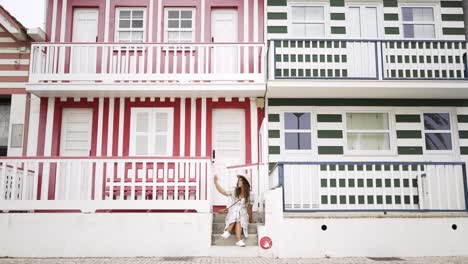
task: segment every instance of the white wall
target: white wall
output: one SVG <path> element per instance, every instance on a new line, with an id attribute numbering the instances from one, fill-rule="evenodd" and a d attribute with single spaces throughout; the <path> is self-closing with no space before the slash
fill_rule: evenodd
<path id="1" fill-rule="evenodd" d="M 11 98 L 10 122 L 10 123 L 8 139 L 8 156 L 21 156 L 22 154 L 22 147 L 17 147 L 15 148 L 11 147 L 11 136 L 12 124 L 23 124 L 24 126 L 25 111 L 26 105 L 26 95 L 24 94 L 13 94 L 12 93 Z"/>
<path id="2" fill-rule="evenodd" d="M 284 218 L 278 211 L 282 210 L 279 201 L 281 197 L 281 187 L 267 194 L 266 225 L 261 231 L 263 235 L 268 234 L 273 238 L 272 254 L 277 257 L 323 257 L 327 256 L 334 257 L 361 257 L 365 256 L 376 257 L 446 256 L 468 256 L 468 215 L 461 217 L 399 217 L 395 216 L 389 217 L 337 217 L 331 218 L 327 217 L 317 218 L 308 217 L 296 218 Z M 321 229 L 322 225 L 328 226 L 326 232 Z M 457 224 L 457 230 L 452 229 L 453 224 Z M 272 207 L 267 205 L 276 202 Z M 334 215 L 331 212 L 328 216 Z"/>
<path id="3" fill-rule="evenodd" d="M 93 214 L 71 213 L 40 213 L 38 214 L 0 214 L 0 257 L 107 257 L 168 256 L 204 256 L 208 255 L 211 243 L 212 213 L 162 213 L 111 213 Z"/>

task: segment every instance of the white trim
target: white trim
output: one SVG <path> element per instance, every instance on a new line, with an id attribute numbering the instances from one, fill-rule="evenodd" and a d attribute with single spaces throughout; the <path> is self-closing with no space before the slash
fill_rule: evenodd
<path id="1" fill-rule="evenodd" d="M 105 17 L 104 34 L 104 42 L 108 42 L 109 41 L 109 37 L 110 21 L 110 0 L 106 0 L 105 13 Z"/>
<path id="2" fill-rule="evenodd" d="M 47 98 L 48 102 L 47 113 L 46 123 L 45 134 L 45 140 L 44 144 L 45 144 L 44 152 L 44 156 L 50 156 L 51 154 L 52 141 L 53 131 L 54 118 L 55 106 L 55 97 L 51 97 Z"/>
<path id="3" fill-rule="evenodd" d="M 296 37 L 292 35 L 292 23 L 293 25 L 292 19 L 290 19 L 292 16 L 292 8 L 295 7 L 321 7 L 323 8 L 324 18 L 323 22 L 319 21 L 314 21 L 314 24 L 319 24 L 323 23 L 324 25 L 324 36 L 322 37 L 315 37 L 318 38 L 330 38 L 331 34 L 331 28 L 330 11 L 330 7 L 328 2 L 321 1 L 312 3 L 310 2 L 299 1 L 297 2 L 290 2 L 292 1 L 288 2 L 287 10 L 288 16 L 288 34 L 287 32 L 288 38 L 292 39 L 297 38 L 302 39 L 306 37 L 307 36 L 304 36 Z"/>
<path id="4" fill-rule="evenodd" d="M 183 97 L 179 100 L 181 101 L 180 110 L 180 151 L 179 155 L 180 157 L 184 157 L 185 155 L 185 136 L 187 132 L 185 128 L 185 119 L 186 109 L 185 98 Z"/>
<path id="5" fill-rule="evenodd" d="M 196 24 L 196 10 L 195 8 L 187 7 L 182 7 L 178 8 L 174 7 L 168 7 L 164 8 L 164 22 L 163 20 L 164 26 L 164 39 L 163 37 L 164 42 L 169 42 L 168 39 L 168 12 L 171 11 L 191 11 L 192 13 L 192 25 L 191 30 L 183 30 L 179 27 L 179 32 L 187 32 L 191 31 L 192 33 L 192 37 L 191 42 L 195 42 Z"/>
<path id="6" fill-rule="evenodd" d="M 108 123 L 108 131 L 107 150 L 107 156 L 112 156 L 113 144 L 113 137 L 114 117 L 114 98 L 109 98 Z"/>
<path id="7" fill-rule="evenodd" d="M 57 0 L 53 0 L 52 17 L 51 34 L 50 42 L 55 42 L 56 30 L 57 30 L 56 25 L 57 21 Z"/>
<path id="8" fill-rule="evenodd" d="M 163 15 L 162 0 L 157 0 L 158 2 L 157 11 L 158 9 L 157 22 L 158 20 L 157 27 L 157 32 L 156 30 L 157 35 L 156 42 L 160 43 L 161 41 L 162 34 L 161 25 L 162 24 L 161 22 L 163 18 L 164 20 Z"/>
<path id="9" fill-rule="evenodd" d="M 250 98 L 250 111 L 251 131 L 251 163 L 257 163 L 258 161 L 258 137 L 259 133 L 258 128 L 258 115 L 257 109 L 256 98 Z"/>
<path id="10" fill-rule="evenodd" d="M 148 19 L 148 42 L 153 42 L 153 33 L 154 15 L 154 0 L 150 0 L 149 5 L 149 15 L 147 21 Z"/>
<path id="11" fill-rule="evenodd" d="M 124 97 L 120 97 L 119 119 L 119 123 L 118 146 L 118 155 L 119 157 L 123 155 L 123 136 L 124 126 L 125 110 L 124 112 L 125 104 L 125 99 Z"/>
<path id="12" fill-rule="evenodd" d="M 193 97 L 191 99 L 191 115 L 190 138 L 190 156 L 195 156 L 196 150 L 196 105 L 196 99 L 197 98 Z"/>
<path id="13" fill-rule="evenodd" d="M 65 32 L 66 22 L 65 24 L 66 19 L 67 5 L 67 0 L 63 0 L 62 3 L 62 8 L 61 23 L 60 36 L 60 40 L 61 42 L 65 42 Z"/>
<path id="14" fill-rule="evenodd" d="M 206 155 L 206 132 L 207 128 L 206 115 L 207 111 L 206 106 L 207 108 L 206 102 L 206 98 L 201 98 L 201 144 L 200 146 L 201 150 L 200 155 L 203 157 L 207 156 Z"/>
<path id="15" fill-rule="evenodd" d="M 441 10 L 440 5 L 440 1 L 434 2 L 429 1 L 422 3 L 415 1 L 402 1 L 404 2 L 399 2 L 398 9 L 400 28 L 400 37 L 403 39 L 414 39 L 416 38 L 404 38 L 404 29 L 403 24 L 410 24 L 403 21 L 403 13 L 401 9 L 411 7 L 428 7 L 433 9 L 434 20 L 433 25 L 434 23 L 434 28 L 435 34 L 434 38 L 426 38 L 429 39 L 443 39 L 444 36 L 442 31 Z M 418 24 L 422 24 L 419 21 Z M 420 37 L 416 39 L 422 39 Z M 431 25 L 433 23 L 428 23 Z"/>
<path id="16" fill-rule="evenodd" d="M 114 42 L 121 42 L 120 38 L 119 37 L 119 31 L 129 31 L 133 32 L 135 31 L 139 32 L 142 30 L 136 30 L 132 28 L 124 29 L 120 29 L 119 24 L 120 15 L 120 11 L 143 11 L 143 25 L 142 29 L 143 33 L 143 37 L 142 42 L 146 42 L 147 38 L 146 33 L 147 35 L 147 23 L 148 21 L 146 13 L 147 12 L 145 7 L 117 7 L 119 8 L 115 8 L 115 15 L 114 38 Z M 135 42 L 132 38 L 130 42 Z M 132 21 L 134 20 L 130 20 L 130 22 Z"/>
<path id="17" fill-rule="evenodd" d="M 253 12 L 253 24 L 254 22 L 253 29 L 253 40 L 254 42 L 258 42 L 259 39 L 258 34 L 259 27 L 258 14 L 259 13 L 258 6 L 258 1 L 254 0 Z M 267 16 L 263 17 L 266 18 L 267 18 Z M 266 30 L 265 32 L 267 32 Z"/>
<path id="18" fill-rule="evenodd" d="M 249 40 L 249 17 L 248 13 L 249 7 L 249 0 L 244 0 L 244 33 L 243 42 L 248 42 Z"/>
<path id="19" fill-rule="evenodd" d="M 102 97 L 99 98 L 98 118 L 98 124 L 97 139 L 97 143 L 96 156 L 102 156 L 102 147 L 103 129 L 103 119 L 104 113 L 103 109 L 104 105 L 104 98 Z"/>
<path id="20" fill-rule="evenodd" d="M 288 155 L 292 157 L 308 155 L 309 158 L 312 154 L 311 160 L 315 160 L 317 156 L 318 152 L 317 138 L 318 138 L 316 129 L 317 125 L 315 107 L 305 106 L 292 106 L 288 107 L 285 107 L 279 110 L 280 118 L 280 139 L 279 137 L 280 143 L 280 153 Z M 310 114 L 310 129 L 307 129 L 307 132 L 310 132 L 311 136 L 311 149 L 295 150 L 287 150 L 285 146 L 285 138 L 284 117 L 285 113 L 289 113 L 292 112 L 301 112 Z"/>
<path id="21" fill-rule="evenodd" d="M 456 135 L 455 131 L 458 131 L 457 126 L 456 114 L 455 109 L 445 108 L 447 109 L 435 108 L 432 109 L 428 108 L 424 108 L 419 111 L 420 118 L 421 122 L 420 123 L 421 128 L 423 154 L 426 155 L 442 155 L 449 155 L 453 157 L 456 157 L 459 150 L 458 136 L 456 140 Z M 451 141 L 452 145 L 450 150 L 427 150 L 426 143 L 426 133 L 446 133 L 451 135 Z M 429 130 L 425 129 L 424 122 L 424 114 L 437 114 L 440 113 L 445 113 L 449 114 L 450 130 Z M 434 158 L 437 160 L 439 158 Z"/>
<path id="22" fill-rule="evenodd" d="M 205 42 L 205 23 L 206 23 L 205 19 L 206 13 L 205 15 L 206 4 L 206 0 L 201 0 L 201 23 L 200 38 L 200 42 Z"/>

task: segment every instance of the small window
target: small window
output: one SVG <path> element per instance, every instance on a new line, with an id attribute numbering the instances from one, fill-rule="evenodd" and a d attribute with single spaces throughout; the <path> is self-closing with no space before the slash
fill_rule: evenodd
<path id="1" fill-rule="evenodd" d="M 173 114 L 172 109 L 156 108 L 132 108 L 131 141 L 131 154 L 138 156 L 168 156 L 172 155 L 172 149 L 173 145 L 172 142 Z"/>
<path id="2" fill-rule="evenodd" d="M 302 112 L 303 113 L 284 113 L 284 134 L 285 150 L 311 150 L 311 114 Z"/>
<path id="3" fill-rule="evenodd" d="M 424 38 L 435 38 L 435 22 L 434 9 L 431 7 L 403 7 L 402 10 L 403 24 L 403 28 L 404 38 L 417 38 L 415 39 Z"/>
<path id="4" fill-rule="evenodd" d="M 23 129 L 24 125 L 22 124 L 12 124 L 11 131 L 11 135 L 10 146 L 13 148 L 20 148 L 22 147 L 23 135 Z"/>
<path id="5" fill-rule="evenodd" d="M 424 129 L 426 150 L 430 151 L 437 150 L 452 150 L 452 138 L 451 134 L 450 113 L 424 113 Z"/>
<path id="6" fill-rule="evenodd" d="M 194 42 L 194 9 L 174 9 L 166 9 L 165 30 L 165 36 L 166 42 L 180 43 L 189 42 Z"/>
<path id="7" fill-rule="evenodd" d="M 388 151 L 391 149 L 390 144 L 389 113 L 347 113 L 346 116 L 347 129 L 346 133 L 347 139 L 347 149 L 350 151 Z"/>
<path id="8" fill-rule="evenodd" d="M 325 12 L 323 6 L 291 6 L 291 31 L 292 37 L 305 38 L 321 38 L 325 37 Z"/>
<path id="9" fill-rule="evenodd" d="M 133 43 L 137 43 L 144 42 L 145 34 L 145 9 L 117 9 L 116 30 L 116 42 Z"/>

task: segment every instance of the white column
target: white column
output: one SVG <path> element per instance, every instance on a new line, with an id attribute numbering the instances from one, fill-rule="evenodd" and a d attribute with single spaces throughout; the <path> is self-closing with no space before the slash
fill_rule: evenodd
<path id="1" fill-rule="evenodd" d="M 98 122 L 97 141 L 97 146 L 96 155 L 98 156 L 102 156 L 102 148 L 103 128 L 103 119 L 104 115 L 103 111 L 104 103 L 104 98 L 102 97 L 99 98 L 98 113 Z"/>
<path id="2" fill-rule="evenodd" d="M 162 43 L 161 36 L 161 22 L 164 21 L 163 18 L 162 1 L 163 0 L 157 0 L 158 2 L 158 6 L 157 10 L 158 14 L 157 19 L 158 19 L 157 28 L 157 35 L 156 42 L 160 43 L 161 41 Z"/>
<path id="3" fill-rule="evenodd" d="M 62 2 L 62 6 L 61 23 L 60 36 L 60 40 L 61 42 L 65 42 L 65 36 L 66 20 L 67 4 L 67 0 L 63 0 Z"/>
<path id="4" fill-rule="evenodd" d="M 109 98 L 108 123 L 108 132 L 107 151 L 107 156 L 112 156 L 113 143 L 113 139 L 114 113 L 114 98 Z"/>
<path id="5" fill-rule="evenodd" d="M 109 41 L 109 37 L 110 19 L 110 0 L 106 0 L 105 13 L 105 20 L 104 37 L 104 42 L 108 42 Z"/>
<path id="6" fill-rule="evenodd" d="M 55 97 L 50 97 L 46 100 L 48 100 L 47 115 L 46 123 L 45 138 L 44 156 L 50 156 L 51 154 L 51 149 L 53 133 L 54 118 L 55 106 Z"/>
<path id="7" fill-rule="evenodd" d="M 256 98 L 252 97 L 254 98 L 250 98 L 250 110 L 251 130 L 251 151 L 252 163 L 257 163 L 258 161 L 258 119 L 256 102 Z"/>
<path id="8" fill-rule="evenodd" d="M 123 140 L 124 122 L 124 117 L 125 99 L 124 97 L 120 97 L 120 101 L 119 118 L 119 126 L 118 145 L 118 155 L 120 158 L 123 154 Z"/>
<path id="9" fill-rule="evenodd" d="M 244 42 L 248 42 L 250 40 L 248 39 L 249 33 L 249 0 L 244 0 L 244 35 Z"/>
<path id="10" fill-rule="evenodd" d="M 205 42 L 205 26 L 206 6 L 206 2 L 205 0 L 201 0 L 201 29 L 200 42 Z"/>
<path id="11" fill-rule="evenodd" d="M 191 100 L 191 119 L 190 138 L 190 156 L 195 156 L 196 151 L 196 98 L 192 97 Z"/>
<path id="12" fill-rule="evenodd" d="M 179 156 L 183 157 L 184 155 L 185 157 L 185 132 L 186 134 L 185 127 L 185 118 L 186 110 L 185 103 L 185 99 L 183 96 L 180 100 L 181 103 L 180 108 L 180 152 Z"/>
<path id="13" fill-rule="evenodd" d="M 201 101 L 201 147 L 201 156 L 204 157 L 206 156 L 206 126 L 207 128 L 206 119 L 206 98 L 202 98 Z"/>
<path id="14" fill-rule="evenodd" d="M 52 18 L 51 33 L 51 37 L 50 42 L 55 42 L 56 31 L 57 17 L 57 0 L 55 0 L 53 1 L 52 14 Z"/>

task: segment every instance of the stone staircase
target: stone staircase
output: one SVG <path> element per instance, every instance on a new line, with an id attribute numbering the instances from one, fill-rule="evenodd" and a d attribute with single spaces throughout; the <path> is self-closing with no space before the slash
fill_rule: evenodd
<path id="1" fill-rule="evenodd" d="M 221 235 L 224 231 L 226 214 L 213 214 L 212 235 L 212 246 L 235 246 L 236 241 L 235 234 L 233 234 L 227 239 L 222 238 Z M 253 224 L 249 224 L 248 230 L 249 236 L 248 238 L 244 239 L 245 244 L 246 242 L 247 247 L 258 247 L 258 237 L 257 228 L 259 225 L 263 225 L 264 221 L 264 215 L 257 212 L 253 212 L 253 217 L 257 222 Z"/>

